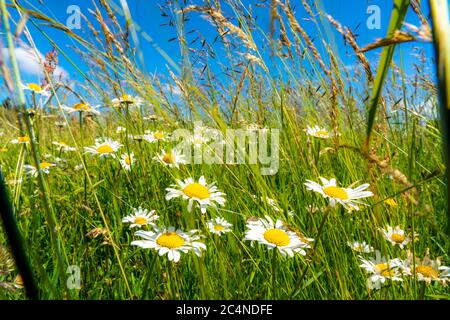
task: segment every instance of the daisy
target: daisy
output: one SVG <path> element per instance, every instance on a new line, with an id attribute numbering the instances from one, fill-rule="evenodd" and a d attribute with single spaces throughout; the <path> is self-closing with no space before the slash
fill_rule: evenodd
<path id="1" fill-rule="evenodd" d="M 148 131 L 141 137 L 145 140 L 151 143 L 155 142 L 156 141 L 165 141 L 167 138 L 168 140 L 168 134 L 162 131 L 158 131 L 152 132 Z"/>
<path id="2" fill-rule="evenodd" d="M 77 103 L 72 106 L 74 107 L 70 107 L 63 105 L 62 108 L 70 114 L 70 113 L 81 112 L 93 114 L 99 114 L 101 113 L 97 110 L 95 109 L 98 107 L 92 107 L 85 103 Z"/>
<path id="3" fill-rule="evenodd" d="M 304 131 L 306 131 L 308 135 L 318 138 L 326 139 L 330 138 L 330 133 L 325 129 L 323 129 L 316 125 L 317 126 L 312 127 L 308 126 L 306 130 Z"/>
<path id="4" fill-rule="evenodd" d="M 118 142 L 107 138 L 105 139 L 96 139 L 95 144 L 94 146 L 90 147 L 86 147 L 84 148 L 86 153 L 89 153 L 95 155 L 100 155 L 100 157 L 105 157 L 110 156 L 114 158 L 116 157 L 115 152 L 123 145 Z"/>
<path id="5" fill-rule="evenodd" d="M 26 136 L 20 136 L 16 139 L 11 140 L 10 143 L 15 144 L 28 144 L 30 143 L 30 139 L 28 135 L 24 135 Z"/>
<path id="6" fill-rule="evenodd" d="M 380 252 L 376 250 L 375 254 L 375 258 L 371 258 L 368 260 L 359 255 L 359 258 L 362 263 L 360 266 L 362 268 L 370 275 L 367 281 L 368 288 L 371 290 L 374 289 L 380 289 L 383 284 L 389 279 L 393 281 L 403 281 L 400 271 L 399 267 L 401 266 L 401 260 L 395 259 L 390 260 L 386 257 L 382 257 Z"/>
<path id="7" fill-rule="evenodd" d="M 194 201 L 196 201 L 202 213 L 206 213 L 207 206 L 210 206 L 216 208 L 216 203 L 223 206 L 226 200 L 223 196 L 226 194 L 218 191 L 214 183 L 208 185 L 205 179 L 202 175 L 196 183 L 192 178 L 185 179 L 184 182 L 180 180 L 176 180 L 177 184 L 171 185 L 176 188 L 166 188 L 167 193 L 165 199 L 170 200 L 173 198 L 181 197 L 185 200 L 189 200 L 188 207 L 188 212 L 191 212 Z"/>
<path id="8" fill-rule="evenodd" d="M 257 241 L 261 244 L 265 244 L 269 250 L 277 248 L 283 256 L 289 255 L 290 257 L 294 257 L 294 253 L 298 253 L 305 256 L 307 252 L 303 249 L 310 248 L 309 242 L 314 240 L 309 238 L 299 237 L 296 232 L 289 230 L 287 226 L 280 220 L 274 222 L 269 216 L 265 216 L 265 218 L 261 218 L 254 220 L 250 218 L 247 222 L 247 227 L 248 229 L 243 240 L 253 241 Z"/>
<path id="9" fill-rule="evenodd" d="M 161 228 L 155 227 L 155 231 L 136 231 L 135 236 L 144 238 L 141 240 L 132 241 L 131 244 L 143 248 L 150 248 L 158 251 L 159 256 L 167 254 L 169 261 L 179 262 L 181 253 L 186 253 L 193 250 L 197 256 L 201 256 L 202 250 L 206 250 L 206 245 L 199 241 L 200 236 L 196 234 L 198 230 L 193 230 L 188 233 L 185 233 L 180 230 L 176 230 L 171 226 L 168 228 Z"/>
<path id="10" fill-rule="evenodd" d="M 354 251 L 360 253 L 370 253 L 374 251 L 374 248 L 366 243 L 367 242 L 362 242 L 354 241 L 353 243 L 351 242 L 347 242 L 347 245 Z"/>
<path id="11" fill-rule="evenodd" d="M 397 225 L 394 229 L 390 226 L 388 226 L 387 229 L 381 229 L 382 232 L 385 238 L 393 245 L 398 245 L 402 250 L 406 244 L 407 245 L 410 241 L 409 237 L 405 236 L 405 231 L 403 230 L 398 226 Z"/>
<path id="12" fill-rule="evenodd" d="M 362 198 L 369 197 L 373 196 L 373 193 L 369 191 L 363 191 L 369 187 L 369 184 L 364 184 L 354 189 L 349 187 L 345 188 L 337 187 L 335 179 L 328 180 L 322 177 L 320 177 L 322 184 L 317 183 L 307 179 L 305 184 L 308 190 L 312 190 L 321 194 L 324 198 L 328 198 L 332 207 L 334 207 L 337 202 L 342 204 L 349 212 L 353 210 L 359 210 L 358 204 L 364 204 L 356 199 Z"/>
<path id="13" fill-rule="evenodd" d="M 40 162 L 39 166 L 42 172 L 46 174 L 49 174 L 51 168 L 56 166 L 56 164 L 44 161 L 42 162 Z M 37 177 L 38 175 L 38 171 L 36 167 L 31 165 L 26 165 L 24 166 L 26 174 L 30 176 Z"/>
<path id="14" fill-rule="evenodd" d="M 441 266 L 441 262 L 439 258 L 437 258 L 434 260 L 430 259 L 429 255 L 429 251 L 428 249 L 425 256 L 422 260 L 417 257 L 414 264 L 413 262 L 414 260 L 411 252 L 408 252 L 408 256 L 404 263 L 402 267 L 406 275 L 411 276 L 415 273 L 416 276 L 419 281 L 423 281 L 429 284 L 433 281 L 439 282 L 444 285 L 446 282 L 450 282 L 450 267 L 446 266 Z"/>
<path id="15" fill-rule="evenodd" d="M 120 162 L 123 168 L 127 171 L 131 170 L 132 165 L 134 164 L 136 160 L 135 161 L 134 153 L 128 154 L 129 153 L 125 153 L 121 155 L 121 157 Z"/>
<path id="16" fill-rule="evenodd" d="M 174 167 L 179 168 L 179 164 L 184 164 L 186 163 L 185 156 L 181 154 L 178 153 L 177 150 L 173 149 L 169 152 L 165 152 L 164 148 L 161 153 L 152 159 L 159 162 L 165 166 L 167 166 L 171 168 Z"/>
<path id="17" fill-rule="evenodd" d="M 50 94 L 46 87 L 44 88 L 39 85 L 40 84 L 32 83 L 28 83 L 26 84 L 22 84 L 22 89 L 24 90 L 28 90 L 34 93 L 35 94 L 39 94 L 45 96 L 49 96 Z"/>
<path id="18" fill-rule="evenodd" d="M 58 147 L 60 151 L 65 152 L 76 151 L 76 148 L 72 147 L 68 145 L 63 142 L 53 141 L 52 144 Z"/>
<path id="19" fill-rule="evenodd" d="M 219 236 L 225 233 L 232 231 L 231 228 L 232 224 L 231 224 L 224 219 L 220 217 L 216 217 L 218 218 L 212 219 L 206 222 L 208 228 L 211 233 L 219 235 Z"/>
<path id="20" fill-rule="evenodd" d="M 141 227 L 150 224 L 153 228 L 156 225 L 152 222 L 156 220 L 160 217 L 157 215 L 155 215 L 155 210 L 148 211 L 147 209 L 143 209 L 140 207 L 137 209 L 133 209 L 133 214 L 125 217 L 122 220 L 123 223 L 131 223 L 130 228 L 131 229 L 136 227 L 140 228 Z"/>
<path id="21" fill-rule="evenodd" d="M 142 98 L 138 96 L 134 97 L 133 96 L 128 94 L 124 94 L 121 98 L 115 98 L 111 100 L 113 108 L 114 107 L 120 107 L 128 105 L 129 106 L 134 106 L 138 107 L 142 105 L 144 103 L 143 102 Z"/>

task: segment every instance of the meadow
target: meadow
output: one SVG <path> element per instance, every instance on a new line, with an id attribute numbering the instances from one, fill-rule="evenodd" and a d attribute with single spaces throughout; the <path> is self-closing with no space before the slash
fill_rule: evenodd
<path id="1" fill-rule="evenodd" d="M 167 75 L 150 74 L 142 66 L 143 57 L 137 39 L 142 36 L 127 8 L 127 1 L 92 1 L 90 14 L 82 17 L 88 31 L 82 36 L 29 4 L 0 1 L 2 18 L 0 44 L 10 59 L 0 56 L 2 90 L 6 96 L 0 110 L 0 170 L 11 212 L 2 206 L 2 217 L 10 216 L 19 227 L 8 235 L 19 240 L 18 248 L 28 264 L 30 273 L 20 275 L 5 229 L 0 230 L 0 299 L 26 299 L 26 284 L 34 286 L 39 299 L 325 299 L 350 300 L 383 299 L 449 299 L 450 253 L 446 166 L 445 159 L 448 149 L 443 144 L 447 130 L 439 109 L 449 106 L 445 92 L 450 84 L 449 65 L 444 50 L 450 52 L 448 24 L 436 22 L 445 20 L 446 1 L 431 1 L 431 17 L 419 1 L 395 0 L 386 39 L 373 39 L 373 44 L 358 43 L 357 35 L 348 27 L 322 10 L 321 1 L 296 1 L 307 14 L 300 18 L 289 1 L 256 1 L 270 15 L 270 27 L 266 31 L 253 16 L 249 6 L 239 1 L 208 1 L 187 5 L 182 1 L 165 1 L 161 8 L 176 36 L 183 59 L 174 62 L 167 51 Z M 46 54 L 41 64 L 44 76 L 39 83 L 23 81 L 13 52 L 19 37 L 34 47 L 30 26 L 45 33 L 44 27 L 59 29 L 77 45 L 63 49 L 48 36 L 55 49 Z M 79 69 L 76 87 L 55 76 L 59 57 L 66 56 L 66 50 L 74 50 L 89 70 Z M 413 66 L 406 71 L 402 61 L 410 54 L 404 44 L 430 42 L 441 52 L 434 58 L 417 49 Z M 189 20 L 203 18 L 217 35 L 213 43 L 202 36 L 202 30 L 189 31 Z M 241 130 L 254 139 L 240 147 L 238 141 L 223 139 L 228 129 Z M 344 65 L 333 41 L 342 42 L 355 61 L 351 69 Z M 220 150 L 226 154 L 227 146 L 234 146 L 234 161 L 219 161 Z M 416 16 L 418 26 L 404 24 L 406 13 Z M 304 30 L 304 18 L 315 26 L 314 36 Z M 381 53 L 376 62 L 366 56 L 372 50 Z M 195 155 L 203 155 L 203 160 L 194 161 Z M 262 154 L 271 161 L 262 164 Z M 184 128 L 184 137 L 175 134 Z"/>

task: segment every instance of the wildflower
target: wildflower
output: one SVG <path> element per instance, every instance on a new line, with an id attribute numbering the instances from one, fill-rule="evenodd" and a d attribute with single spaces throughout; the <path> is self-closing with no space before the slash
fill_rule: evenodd
<path id="1" fill-rule="evenodd" d="M 23 135 L 25 136 L 20 136 L 16 139 L 11 140 L 10 143 L 15 144 L 29 144 L 30 142 L 30 137 L 27 135 Z"/>
<path id="2" fill-rule="evenodd" d="M 376 250 L 375 254 L 375 258 L 371 258 L 368 260 L 360 256 L 359 257 L 362 263 L 360 266 L 370 275 L 367 281 L 368 288 L 372 290 L 373 289 L 380 289 L 383 284 L 389 279 L 393 281 L 403 281 L 399 268 L 401 264 L 401 260 L 396 258 L 391 260 L 385 257 L 382 257 L 380 252 Z"/>
<path id="3" fill-rule="evenodd" d="M 165 166 L 167 166 L 171 168 L 174 167 L 178 168 L 180 164 L 185 164 L 186 162 L 184 155 L 180 154 L 179 154 L 177 150 L 173 149 L 169 152 L 165 152 L 164 148 L 161 153 L 155 157 L 153 159 L 159 162 Z"/>
<path id="4" fill-rule="evenodd" d="M 77 103 L 72 106 L 74 107 L 70 107 L 63 105 L 62 108 L 70 114 L 71 113 L 80 112 L 94 114 L 100 114 L 100 112 L 94 107 L 92 107 L 85 103 Z"/>
<path id="5" fill-rule="evenodd" d="M 167 133 L 166 133 L 162 131 L 158 131 L 152 132 L 148 131 L 141 137 L 145 140 L 151 143 L 155 142 L 156 141 L 164 141 L 169 138 L 168 137 Z"/>
<path id="6" fill-rule="evenodd" d="M 390 226 L 388 226 L 387 229 L 381 229 L 382 232 L 385 238 L 394 245 L 398 245 L 402 250 L 406 244 L 407 245 L 410 241 L 409 237 L 405 236 L 405 231 L 403 230 L 398 226 L 397 225 L 394 229 Z"/>
<path id="7" fill-rule="evenodd" d="M 207 221 L 207 226 L 210 232 L 219 235 L 219 236 L 225 233 L 232 231 L 231 228 L 232 224 L 231 224 L 224 219 L 220 217 L 217 217 L 217 218 Z"/>
<path id="8" fill-rule="evenodd" d="M 156 220 L 160 217 L 157 215 L 155 215 L 155 210 L 148 211 L 147 209 L 143 209 L 140 207 L 137 209 L 133 209 L 133 214 L 125 217 L 122 220 L 123 223 L 131 223 L 130 228 L 131 229 L 137 227 L 139 228 L 146 225 L 150 225 L 154 227 L 156 225 L 152 222 Z"/>
<path id="9" fill-rule="evenodd" d="M 49 96 L 50 94 L 46 87 L 42 87 L 38 84 L 34 83 L 28 83 L 26 84 L 22 84 L 22 89 L 24 90 L 28 90 L 34 93 L 35 94 L 39 94 L 43 96 Z"/>
<path id="10" fill-rule="evenodd" d="M 408 256 L 401 267 L 402 267 L 405 275 L 411 276 L 416 275 L 418 281 L 423 281 L 429 284 L 433 281 L 445 284 L 450 281 L 450 267 L 446 266 L 442 266 L 439 257 L 434 260 L 430 259 L 429 252 L 428 249 L 423 259 L 417 258 L 415 259 L 415 263 L 411 252 L 408 252 Z"/>
<path id="11" fill-rule="evenodd" d="M 360 253 L 370 253 L 374 251 L 374 248 L 366 243 L 367 242 L 361 242 L 355 241 L 353 242 L 347 242 L 347 245 L 354 251 Z"/>
<path id="12" fill-rule="evenodd" d="M 177 184 L 171 186 L 175 188 L 165 188 L 168 192 L 166 196 L 166 200 L 170 200 L 173 198 L 181 197 L 185 200 L 189 200 L 188 207 L 188 211 L 191 212 L 194 202 L 197 202 L 200 209 L 202 213 L 206 213 L 206 209 L 210 206 L 216 208 L 216 203 L 223 206 L 225 202 L 224 193 L 217 191 L 217 187 L 213 183 L 208 185 L 205 179 L 202 175 L 196 183 L 192 178 L 185 179 L 184 181 L 176 180 Z"/>
<path id="13" fill-rule="evenodd" d="M 391 208 L 393 209 L 398 207 L 398 204 L 394 199 L 390 198 L 391 199 L 387 199 L 383 202 Z"/>
<path id="14" fill-rule="evenodd" d="M 316 125 L 317 126 L 312 127 L 308 126 L 306 130 L 307 134 L 314 137 L 323 139 L 327 139 L 330 138 L 330 133 L 325 129 L 323 129 Z"/>
<path id="15" fill-rule="evenodd" d="M 76 151 L 76 148 L 72 147 L 68 145 L 63 142 L 53 141 L 52 144 L 60 148 L 58 149 L 63 152 L 67 152 Z"/>
<path id="16" fill-rule="evenodd" d="M 337 187 L 335 179 L 328 180 L 324 178 L 320 177 L 322 184 L 317 183 L 309 180 L 305 183 L 307 190 L 312 190 L 316 192 L 321 194 L 324 198 L 328 198 L 331 206 L 335 206 L 336 202 L 341 204 L 349 211 L 355 210 L 359 210 L 358 204 L 364 204 L 356 199 L 362 198 L 369 197 L 373 196 L 373 193 L 369 191 L 363 191 L 369 187 L 369 184 L 364 184 L 356 188 L 345 188 Z"/>
<path id="17" fill-rule="evenodd" d="M 201 256 L 202 250 L 206 250 L 206 245 L 199 241 L 200 236 L 196 234 L 198 230 L 192 230 L 188 233 L 182 232 L 180 229 L 176 230 L 171 226 L 168 228 L 161 228 L 155 227 L 155 231 L 136 231 L 135 236 L 143 238 L 144 240 L 131 241 L 131 245 L 138 246 L 142 248 L 150 248 L 156 250 L 160 256 L 167 254 L 169 261 L 179 262 L 182 253 L 187 253 L 192 250 L 197 256 Z"/>
<path id="18" fill-rule="evenodd" d="M 86 147 L 84 148 L 86 153 L 89 153 L 93 155 L 98 155 L 101 157 L 105 157 L 110 156 L 114 158 L 116 157 L 115 152 L 123 145 L 118 142 L 107 138 L 105 139 L 96 139 L 95 144 L 94 146 L 90 147 Z"/>
<path id="19" fill-rule="evenodd" d="M 44 161 L 42 162 L 40 162 L 39 166 L 42 172 L 46 174 L 49 174 L 51 168 L 55 166 L 56 166 L 56 164 Z M 35 177 L 39 176 L 38 175 L 38 171 L 36 167 L 31 165 L 25 165 L 24 167 L 27 175 Z"/>
<path id="20" fill-rule="evenodd" d="M 315 240 L 308 238 L 300 238 L 295 232 L 288 229 L 280 219 L 275 222 L 268 216 L 264 218 L 247 221 L 247 229 L 244 239 L 250 241 L 256 241 L 267 246 L 269 250 L 277 248 L 283 256 L 289 255 L 290 257 L 294 257 L 294 253 L 298 253 L 305 256 L 307 252 L 303 249 L 310 248 L 309 242 Z"/>
<path id="21" fill-rule="evenodd" d="M 120 162 L 123 168 L 127 171 L 131 170 L 132 165 L 134 164 L 136 160 L 135 161 L 134 153 L 129 153 L 131 154 L 125 153 L 121 155 L 121 157 Z"/>

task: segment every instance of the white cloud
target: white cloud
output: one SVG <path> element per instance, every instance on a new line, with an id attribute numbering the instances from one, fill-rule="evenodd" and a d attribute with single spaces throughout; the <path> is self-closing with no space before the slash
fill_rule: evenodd
<path id="1" fill-rule="evenodd" d="M 44 74 L 42 64 L 45 59 L 44 55 L 38 50 L 34 50 L 30 47 L 26 45 L 22 44 L 19 47 L 15 47 L 14 50 L 16 58 L 20 71 L 24 74 L 31 76 L 37 76 L 40 78 L 44 78 Z M 55 78 L 59 79 L 60 75 L 62 79 L 68 79 L 69 77 L 68 73 L 65 69 L 59 66 L 55 69 L 54 74 Z M 2 55 L 7 63 L 9 61 L 9 48 L 2 48 Z"/>

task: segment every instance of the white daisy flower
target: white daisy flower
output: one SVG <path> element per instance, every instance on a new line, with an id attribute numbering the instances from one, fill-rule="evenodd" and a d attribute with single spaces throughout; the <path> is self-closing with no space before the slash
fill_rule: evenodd
<path id="1" fill-rule="evenodd" d="M 317 126 L 312 127 L 308 126 L 306 130 L 304 131 L 306 131 L 308 135 L 318 138 L 326 139 L 330 138 L 331 135 L 330 134 L 326 129 L 323 129 L 316 125 Z"/>
<path id="2" fill-rule="evenodd" d="M 446 266 L 442 266 L 439 257 L 434 260 L 430 259 L 429 250 L 427 250 L 425 257 L 422 259 L 416 258 L 414 264 L 413 261 L 414 261 L 412 253 L 408 251 L 408 256 L 406 260 L 404 260 L 401 267 L 405 275 L 413 276 L 415 272 L 418 281 L 423 281 L 429 284 L 433 281 L 445 284 L 450 281 L 450 267 Z"/>
<path id="3" fill-rule="evenodd" d="M 51 168 L 56 166 L 56 164 L 44 161 L 42 162 L 40 162 L 39 166 L 42 172 L 46 174 L 49 174 Z M 36 167 L 32 165 L 25 165 L 24 167 L 26 174 L 30 176 L 37 177 L 38 175 L 38 171 Z"/>
<path id="4" fill-rule="evenodd" d="M 22 89 L 31 91 L 36 94 L 39 94 L 43 96 L 49 96 L 50 94 L 50 93 L 47 89 L 47 87 L 42 87 L 38 84 L 34 83 L 28 83 L 26 84 L 22 84 Z"/>
<path id="5" fill-rule="evenodd" d="M 15 144 L 29 144 L 30 142 L 30 137 L 27 135 L 23 136 L 20 136 L 16 139 L 11 140 L 10 143 Z"/>
<path id="6" fill-rule="evenodd" d="M 191 212 L 194 201 L 197 202 L 200 209 L 202 213 L 206 213 L 206 210 L 209 205 L 214 208 L 218 208 L 217 207 L 216 203 L 223 206 L 226 200 L 223 196 L 225 196 L 225 193 L 217 191 L 217 188 L 214 183 L 208 185 L 205 179 L 202 175 L 196 183 L 193 178 L 189 178 L 185 179 L 184 182 L 180 180 L 176 180 L 177 184 L 172 185 L 173 188 L 166 188 L 167 193 L 165 199 L 170 200 L 173 198 L 181 197 L 185 200 L 188 200 L 188 212 Z"/>
<path id="7" fill-rule="evenodd" d="M 168 134 L 162 131 L 158 131 L 160 130 L 152 132 L 148 131 L 141 137 L 145 140 L 151 143 L 155 142 L 156 141 L 164 141 L 168 139 Z"/>
<path id="8" fill-rule="evenodd" d="M 380 289 L 383 284 L 389 279 L 393 281 L 404 281 L 401 277 L 400 268 L 401 264 L 401 260 L 397 258 L 390 260 L 388 259 L 390 258 L 382 257 L 380 252 L 376 250 L 375 254 L 375 258 L 371 258 L 368 260 L 361 256 L 359 258 L 363 264 L 359 265 L 370 275 L 367 281 L 368 288 L 372 290 L 373 289 Z"/>
<path id="9" fill-rule="evenodd" d="M 135 162 L 136 160 L 134 156 L 134 153 L 128 154 L 129 153 L 125 153 L 121 155 L 121 157 L 120 162 L 123 168 L 127 171 L 131 170 L 131 168 Z"/>
<path id="10" fill-rule="evenodd" d="M 137 209 L 133 209 L 133 214 L 125 217 L 122 220 L 123 223 L 131 223 L 130 228 L 131 229 L 136 227 L 141 228 L 141 227 L 147 225 L 152 225 L 150 226 L 155 227 L 154 221 L 156 220 L 160 217 L 157 215 L 155 215 L 155 210 L 148 211 L 147 209 L 143 209 L 140 207 Z"/>
<path id="11" fill-rule="evenodd" d="M 196 234 L 198 230 L 193 230 L 188 233 L 185 233 L 180 230 L 176 230 L 172 226 L 166 229 L 165 227 L 161 228 L 155 227 L 155 231 L 136 231 L 135 236 L 144 238 L 141 240 L 132 241 L 131 244 L 143 248 L 150 248 L 158 251 L 160 256 L 167 254 L 169 261 L 179 262 L 181 253 L 186 253 L 192 250 L 197 256 L 201 256 L 202 250 L 206 250 L 206 245 L 199 241 L 200 236 Z"/>
<path id="12" fill-rule="evenodd" d="M 322 184 L 320 184 L 310 180 L 306 180 L 305 186 L 307 187 L 307 190 L 312 190 L 316 192 L 321 194 L 324 198 L 328 198 L 331 206 L 335 206 L 336 202 L 342 204 L 348 211 L 359 210 L 358 204 L 364 204 L 356 199 L 359 199 L 373 196 L 373 193 L 369 191 L 363 191 L 369 187 L 369 184 L 363 184 L 356 188 L 345 188 L 337 187 L 335 179 L 328 180 L 322 177 L 320 177 Z"/>
<path id="13" fill-rule="evenodd" d="M 131 106 L 140 107 L 144 102 L 142 98 L 138 96 L 133 97 L 133 96 L 128 94 L 124 94 L 121 98 L 115 98 L 111 100 L 112 104 L 112 106 L 118 108 L 116 107 Z"/>
<path id="14" fill-rule="evenodd" d="M 93 155 L 98 155 L 101 157 L 105 157 L 110 156 L 114 158 L 116 157 L 115 153 L 121 146 L 122 148 L 122 144 L 109 138 L 105 138 L 107 139 L 96 139 L 95 144 L 94 146 L 90 147 L 85 147 L 84 149 L 86 153 L 89 153 Z"/>
<path id="15" fill-rule="evenodd" d="M 101 113 L 97 110 L 98 106 L 96 107 L 92 107 L 89 105 L 85 103 L 76 103 L 71 107 L 64 105 L 61 106 L 63 110 L 67 111 L 69 114 L 77 112 L 80 112 L 94 114 L 99 114 Z"/>
<path id="16" fill-rule="evenodd" d="M 231 229 L 232 225 L 223 218 L 222 217 L 218 217 L 207 221 L 207 223 L 206 223 L 209 230 L 212 233 L 219 235 L 219 236 L 225 233 L 232 231 Z"/>
<path id="17" fill-rule="evenodd" d="M 398 245 L 402 250 L 406 244 L 407 245 L 410 241 L 409 237 L 405 236 L 405 231 L 403 230 L 398 226 L 397 225 L 394 229 L 390 226 L 388 226 L 387 229 L 381 229 L 383 235 L 390 243 L 394 245 Z"/>
<path id="18" fill-rule="evenodd" d="M 159 162 L 165 166 L 178 168 L 180 164 L 184 164 L 186 163 L 185 156 L 181 154 L 179 154 L 177 150 L 173 149 L 169 152 L 165 152 L 164 148 L 161 153 L 152 159 Z"/>
<path id="19" fill-rule="evenodd" d="M 261 218 L 254 220 L 249 219 L 247 222 L 247 227 L 248 229 L 243 240 L 246 241 L 257 241 L 261 244 L 265 244 L 269 250 L 277 248 L 283 256 L 289 255 L 288 256 L 293 257 L 295 252 L 305 256 L 306 254 L 305 249 L 310 248 L 309 242 L 313 241 L 315 240 L 309 238 L 299 237 L 296 232 L 289 230 L 287 226 L 280 220 L 274 222 L 269 216 L 265 216 L 265 218 Z"/>
<path id="20" fill-rule="evenodd" d="M 347 242 L 347 245 L 354 251 L 360 253 L 369 253 L 374 252 L 374 248 L 366 243 L 365 241 L 363 242 L 353 241 L 355 242 Z"/>
<path id="21" fill-rule="evenodd" d="M 63 142 L 53 141 L 52 144 L 58 147 L 60 151 L 65 152 L 77 151 L 75 150 L 77 149 L 68 145 Z"/>

